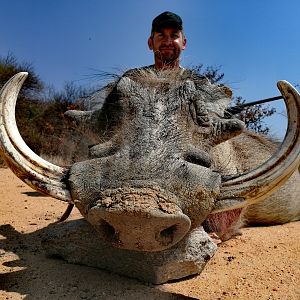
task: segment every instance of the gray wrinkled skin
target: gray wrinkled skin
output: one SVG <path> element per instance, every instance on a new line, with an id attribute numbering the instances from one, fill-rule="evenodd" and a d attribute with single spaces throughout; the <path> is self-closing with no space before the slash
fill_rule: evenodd
<path id="1" fill-rule="evenodd" d="M 215 232 L 223 241 L 236 234 L 238 229 L 245 224 L 278 224 L 300 219 L 300 186 L 294 183 L 299 181 L 299 174 L 295 173 L 281 189 L 273 195 L 260 203 L 227 212 L 213 213 L 220 189 L 223 175 L 238 174 L 258 166 L 268 159 L 276 149 L 276 143 L 254 134 L 247 132 L 242 133 L 244 126 L 241 121 L 234 119 L 224 119 L 224 111 L 230 101 L 231 94 L 226 88 L 211 84 L 204 78 L 195 77 L 187 72 L 166 72 L 156 73 L 137 71 L 127 74 L 114 85 L 101 110 L 87 112 L 69 111 L 65 117 L 80 124 L 79 128 L 87 128 L 98 134 L 100 143 L 89 148 L 91 160 L 74 164 L 71 169 L 69 179 L 72 196 L 76 206 L 87 220 L 95 227 L 103 238 L 115 247 L 143 251 L 159 251 L 170 248 L 180 241 L 187 233 L 201 225 L 209 232 Z"/>
<path id="2" fill-rule="evenodd" d="M 77 163 L 71 167 L 69 182 L 75 204 L 83 215 L 100 233 L 102 237 L 117 247 L 135 250 L 158 251 L 171 247 L 184 237 L 188 231 L 201 225 L 213 209 L 221 184 L 221 174 L 216 172 L 212 163 L 210 151 L 216 145 L 241 133 L 243 126 L 243 122 L 233 119 L 223 119 L 223 113 L 230 100 L 222 88 L 211 84 L 204 78 L 194 78 L 173 71 L 154 74 L 139 72 L 123 77 L 116 85 L 104 104 L 101 110 L 89 112 L 67 112 L 66 117 L 93 129 L 101 138 L 101 143 L 90 148 L 91 160 Z"/>

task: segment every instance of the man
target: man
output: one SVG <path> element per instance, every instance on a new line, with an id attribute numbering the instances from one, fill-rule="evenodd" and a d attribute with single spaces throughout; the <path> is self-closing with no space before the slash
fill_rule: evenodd
<path id="1" fill-rule="evenodd" d="M 166 11 L 154 18 L 152 22 L 151 34 L 148 40 L 148 45 L 149 49 L 153 51 L 154 57 L 154 64 L 152 65 L 142 67 L 128 70 L 124 73 L 122 77 L 127 76 L 131 77 L 135 73 L 140 70 L 149 71 L 157 71 L 169 69 L 173 69 L 175 70 L 182 69 L 184 73 L 185 69 L 180 66 L 180 58 L 181 52 L 185 49 L 186 45 L 186 39 L 184 35 L 183 28 L 183 24 L 182 20 L 179 16 L 172 12 Z"/>
<path id="2" fill-rule="evenodd" d="M 186 45 L 186 39 L 183 32 L 182 19 L 177 15 L 171 12 L 166 11 L 155 18 L 152 23 L 151 35 L 148 39 L 148 43 L 149 49 L 153 51 L 154 55 L 155 69 L 158 70 L 174 68 L 177 69 L 181 66 L 179 61 L 181 52 L 185 49 Z"/>

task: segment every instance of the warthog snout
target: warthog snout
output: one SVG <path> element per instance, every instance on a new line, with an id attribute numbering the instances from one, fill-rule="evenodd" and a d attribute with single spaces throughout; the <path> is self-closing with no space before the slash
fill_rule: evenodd
<path id="1" fill-rule="evenodd" d="M 182 239 L 190 229 L 191 222 L 188 216 L 184 215 L 175 203 L 168 202 L 165 196 L 156 193 L 158 192 L 147 188 L 137 189 L 128 188 L 106 193 L 106 197 L 97 201 L 96 205 L 89 210 L 88 215 L 88 219 L 94 226 L 103 238 L 108 242 L 119 248 L 141 251 L 161 251 L 174 245 Z"/>

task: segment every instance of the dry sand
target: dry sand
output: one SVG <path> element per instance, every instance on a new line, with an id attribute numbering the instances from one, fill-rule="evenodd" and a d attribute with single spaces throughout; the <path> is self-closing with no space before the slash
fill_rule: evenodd
<path id="1" fill-rule="evenodd" d="M 58 219 L 66 207 L 65 203 L 41 195 L 27 186 L 17 178 L 7 169 L 0 169 L 0 258 L 1 262 L 0 273 L 0 299 L 73 299 L 204 299 L 275 299 L 300 300 L 300 221 L 279 226 L 250 228 L 243 229 L 243 235 L 220 245 L 217 253 L 210 261 L 201 275 L 163 285 L 155 286 L 93 268 L 69 264 L 61 260 L 47 257 L 40 246 L 39 230 Z M 71 216 L 72 219 L 79 218 L 78 212 L 74 211 Z"/>

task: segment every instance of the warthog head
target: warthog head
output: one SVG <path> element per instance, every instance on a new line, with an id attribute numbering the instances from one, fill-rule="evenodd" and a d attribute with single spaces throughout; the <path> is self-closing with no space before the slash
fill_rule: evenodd
<path id="1" fill-rule="evenodd" d="M 209 152 L 214 146 L 239 134 L 244 127 L 242 121 L 224 118 L 224 111 L 230 100 L 224 88 L 212 85 L 202 78 L 194 79 L 172 71 L 173 73 L 147 74 L 140 72 L 131 76 L 121 78 L 116 84 L 112 96 L 108 97 L 101 110 L 90 112 L 69 111 L 66 116 L 76 121 L 81 120 L 101 133 L 103 142 L 90 148 L 91 159 L 74 164 L 69 168 L 63 168 L 52 164 L 42 159 L 31 151 L 26 145 L 18 132 L 14 115 L 15 104 L 19 90 L 26 77 L 26 73 L 19 73 L 6 84 L 1 93 L 0 123 L 1 129 L 1 152 L 6 162 L 18 177 L 35 189 L 61 200 L 74 203 L 81 213 L 97 230 L 105 240 L 120 248 L 144 251 L 161 251 L 174 245 L 182 239 L 189 231 L 198 226 L 212 213 L 242 207 L 247 204 L 263 199 L 283 184 L 300 163 L 299 124 L 300 96 L 288 82 L 280 81 L 278 86 L 286 102 L 289 118 L 287 135 L 281 147 L 274 156 L 261 166 L 247 173 L 223 177 L 215 169 Z"/>

